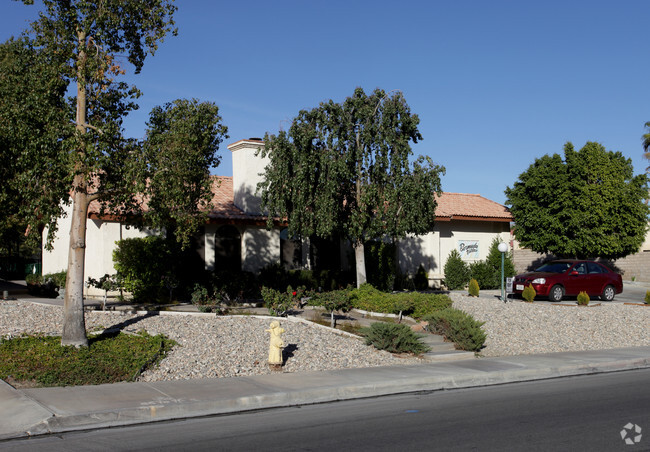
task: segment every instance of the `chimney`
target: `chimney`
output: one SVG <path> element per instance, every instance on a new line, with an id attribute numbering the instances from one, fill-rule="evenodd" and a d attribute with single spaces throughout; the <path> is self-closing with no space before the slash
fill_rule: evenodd
<path id="1" fill-rule="evenodd" d="M 233 177 L 234 204 L 246 213 L 261 215 L 261 194 L 257 192 L 257 184 L 262 181 L 268 159 L 255 154 L 263 148 L 265 142 L 260 138 L 251 138 L 247 140 L 241 140 L 227 146 L 232 153 Z"/>

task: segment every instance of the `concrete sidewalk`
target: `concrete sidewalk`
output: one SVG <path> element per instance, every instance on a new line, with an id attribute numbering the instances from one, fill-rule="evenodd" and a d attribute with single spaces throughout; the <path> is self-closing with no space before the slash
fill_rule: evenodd
<path id="1" fill-rule="evenodd" d="M 354 369 L 308 373 L 282 373 L 260 376 L 147 383 L 126 383 L 92 386 L 44 388 L 16 390 L 0 379 L 0 439 L 133 424 L 272 408 L 301 405 L 403 393 L 474 387 L 561 377 L 646 368 L 650 368 L 650 346 L 609 350 L 575 352 L 478 359 L 421 365 Z"/>

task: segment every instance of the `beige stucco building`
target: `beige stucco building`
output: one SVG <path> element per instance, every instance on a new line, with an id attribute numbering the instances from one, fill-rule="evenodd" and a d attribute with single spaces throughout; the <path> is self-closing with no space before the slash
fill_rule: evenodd
<path id="1" fill-rule="evenodd" d="M 254 273 L 271 264 L 280 263 L 292 268 L 311 268 L 317 243 L 291 241 L 286 235 L 286 226 L 277 220 L 271 229 L 266 228 L 266 218 L 261 211 L 257 185 L 261 180 L 267 161 L 257 154 L 264 144 L 260 139 L 239 140 L 227 147 L 232 153 L 233 177 L 213 177 L 214 208 L 209 214 L 209 220 L 198 235 L 198 251 L 208 270 L 223 268 L 237 268 Z M 452 249 L 458 249 L 464 260 L 470 262 L 485 259 L 494 238 L 508 242 L 511 216 L 505 207 L 476 194 L 444 193 L 438 198 L 435 229 L 429 234 L 404 238 L 397 245 L 399 266 L 402 272 L 414 274 L 421 264 L 428 274 L 431 285 L 437 285 L 443 277 L 444 264 Z M 115 242 L 121 239 L 151 235 L 153 231 L 131 228 L 113 218 L 101 217 L 91 208 L 88 221 L 85 275 L 94 278 L 115 273 L 112 258 Z M 43 274 L 66 270 L 70 223 L 69 216 L 60 220 L 58 234 L 51 251 L 43 250 Z M 322 253 L 339 254 L 336 263 L 344 269 L 354 265 L 345 242 L 321 247 Z"/>

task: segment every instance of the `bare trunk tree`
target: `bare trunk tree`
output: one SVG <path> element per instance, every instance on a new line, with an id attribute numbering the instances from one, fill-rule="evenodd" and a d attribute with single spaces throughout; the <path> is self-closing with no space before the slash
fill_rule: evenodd
<path id="1" fill-rule="evenodd" d="M 77 153 L 76 173 L 73 184 L 73 205 L 69 240 L 68 263 L 64 307 L 64 321 L 61 345 L 71 345 L 77 347 L 88 346 L 88 341 L 86 336 L 83 300 L 83 293 L 86 238 L 86 221 L 88 209 L 87 177 L 83 171 L 85 151 L 83 141 L 79 141 Z M 86 54 L 85 50 L 86 38 L 84 31 L 77 31 L 79 49 L 77 64 L 77 103 L 76 126 L 77 133 L 82 137 L 86 132 L 86 88 L 85 65 Z"/>

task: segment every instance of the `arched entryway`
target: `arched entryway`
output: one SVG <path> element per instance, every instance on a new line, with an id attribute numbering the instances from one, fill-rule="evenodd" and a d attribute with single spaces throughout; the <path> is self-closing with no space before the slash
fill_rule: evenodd
<path id="1" fill-rule="evenodd" d="M 231 225 L 225 225 L 218 228 L 215 235 L 215 270 L 227 270 L 236 271 L 241 270 L 241 235 L 239 230 L 235 227 Z"/>

